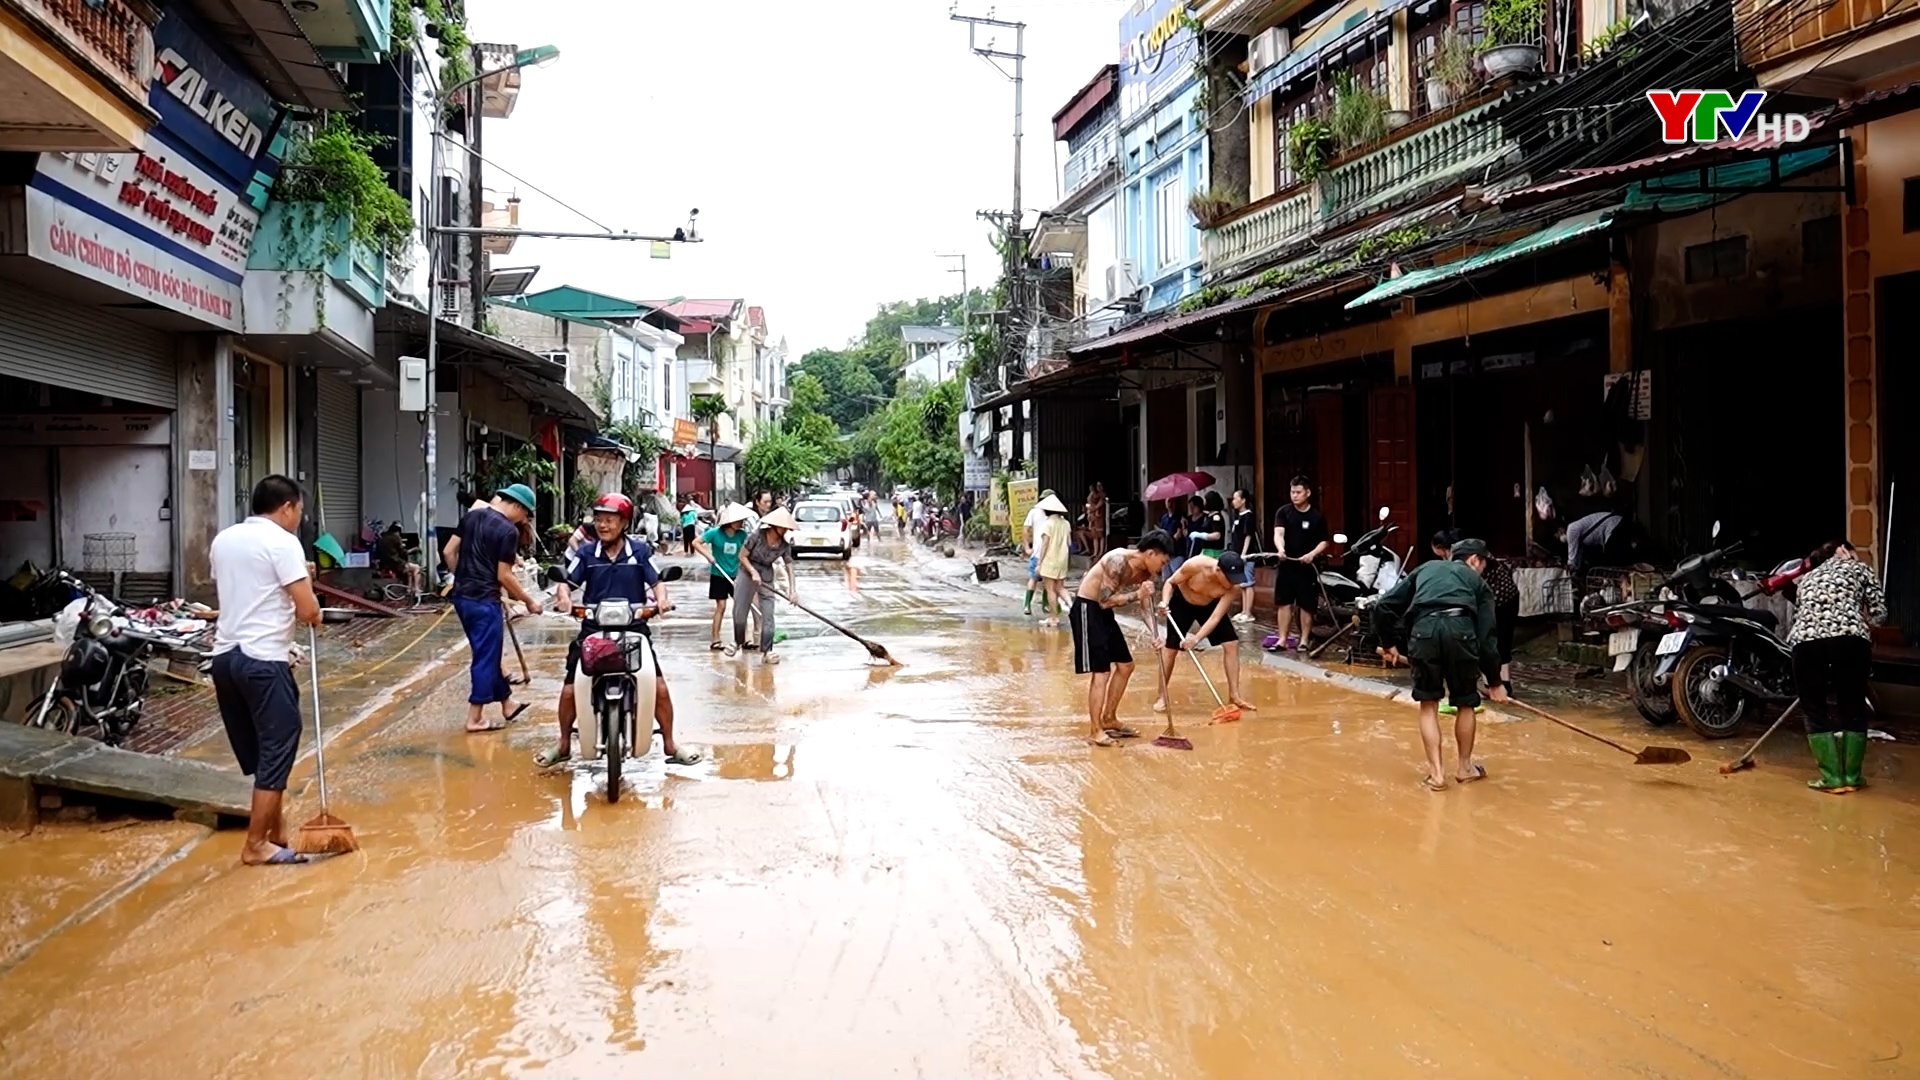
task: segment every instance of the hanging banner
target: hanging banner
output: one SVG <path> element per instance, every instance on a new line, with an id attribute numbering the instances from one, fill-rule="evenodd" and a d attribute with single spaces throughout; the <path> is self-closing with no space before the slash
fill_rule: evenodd
<path id="1" fill-rule="evenodd" d="M 234 189 L 244 191 L 255 173 L 255 160 L 264 151 L 275 108 L 270 95 L 258 80 L 236 67 L 178 11 L 169 11 L 154 28 L 155 71 L 149 101 L 166 129 L 207 162 Z"/>
<path id="2" fill-rule="evenodd" d="M 989 525 L 998 528 L 1006 528 L 1009 523 L 1008 493 L 1004 479 L 996 476 L 992 480 L 989 507 Z"/>

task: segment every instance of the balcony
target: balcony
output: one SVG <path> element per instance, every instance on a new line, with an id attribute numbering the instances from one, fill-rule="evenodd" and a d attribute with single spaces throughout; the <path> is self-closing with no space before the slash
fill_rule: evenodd
<path id="1" fill-rule="evenodd" d="M 364 63 L 377 61 L 389 51 L 391 31 L 391 0 L 293 0 L 288 6 L 295 20 L 324 61 L 340 63 Z"/>
<path id="2" fill-rule="evenodd" d="M 253 240 L 245 286 L 245 322 L 248 335 L 291 336 L 326 334 L 373 354 L 373 313 L 385 305 L 387 294 L 387 260 L 385 255 L 353 240 L 347 217 L 330 214 L 322 204 L 274 202 L 263 215 Z"/>
<path id="3" fill-rule="evenodd" d="M 1107 129 L 1099 134 L 1088 144 L 1073 152 L 1064 166 L 1062 180 L 1063 199 L 1071 197 L 1087 184 L 1118 163 L 1117 139 L 1115 131 L 1110 124 Z"/>
<path id="4" fill-rule="evenodd" d="M 520 200 L 516 197 L 510 197 L 502 207 L 487 201 L 482 202 L 481 226 L 490 229 L 517 229 L 519 225 L 518 215 Z M 483 236 L 482 249 L 491 254 L 507 254 L 511 252 L 517 238 L 513 236 Z"/>
<path id="5" fill-rule="evenodd" d="M 0 100 L 8 103 L 0 113 L 0 151 L 138 151 L 145 147 L 145 129 L 157 118 L 147 102 L 154 65 L 153 27 L 158 12 L 143 0 L 0 0 Z"/>
<path id="6" fill-rule="evenodd" d="M 1883 0 L 1831 0 L 1825 4 L 1806 0 L 1735 0 L 1735 16 L 1742 62 L 1759 73 L 1762 87 L 1791 86 L 1796 93 L 1842 97 L 1858 93 L 1868 81 L 1920 62 L 1920 9 Z"/>
<path id="7" fill-rule="evenodd" d="M 481 83 L 483 116 L 492 119 L 507 119 L 513 113 L 521 85 L 522 71 L 516 68 L 497 72 L 484 78 Z M 513 45 L 481 44 L 481 70 L 503 68 L 512 63 L 516 50 Z"/>
<path id="8" fill-rule="evenodd" d="M 1208 281 L 1237 276 L 1270 260 L 1322 230 L 1459 183 L 1507 153 L 1510 145 L 1498 125 L 1488 115 L 1497 100 L 1475 106 L 1388 142 L 1348 154 L 1310 184 L 1298 185 L 1258 202 L 1202 235 Z"/>

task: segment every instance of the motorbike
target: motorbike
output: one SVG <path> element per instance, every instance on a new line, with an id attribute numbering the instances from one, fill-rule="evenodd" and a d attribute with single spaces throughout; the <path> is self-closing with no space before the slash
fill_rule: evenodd
<path id="1" fill-rule="evenodd" d="M 1317 575 L 1328 613 L 1336 620 L 1345 620 L 1389 590 L 1401 579 L 1403 567 L 1402 557 L 1387 545 L 1387 540 L 1398 530 L 1398 526 L 1386 523 L 1392 511 L 1383 505 L 1378 512 L 1379 525 L 1351 542 L 1345 534 L 1335 534 L 1332 540 L 1346 548 L 1336 565 L 1319 567 Z"/>
<path id="2" fill-rule="evenodd" d="M 29 722 L 31 726 L 77 735 L 94 728 L 102 742 L 114 747 L 123 744 L 143 716 L 149 676 L 148 662 L 157 654 L 178 652 L 197 656 L 196 646 L 212 627 L 196 619 L 172 625 L 155 625 L 163 617 L 155 610 L 139 611 L 101 594 L 68 572 L 56 571 L 58 582 L 81 595 L 70 615 L 75 625 L 58 673 Z"/>
<path id="3" fill-rule="evenodd" d="M 606 600 L 589 607 L 575 606 L 573 616 L 590 620 L 595 630 L 581 640 L 579 675 L 574 682 L 577 733 L 581 759 L 606 759 L 608 802 L 619 802 L 624 759 L 650 744 L 654 728 L 654 702 L 659 673 L 647 621 L 668 609 L 660 604 L 639 604 L 626 600 Z M 663 584 L 684 577 L 681 567 L 669 567 L 659 575 Z"/>

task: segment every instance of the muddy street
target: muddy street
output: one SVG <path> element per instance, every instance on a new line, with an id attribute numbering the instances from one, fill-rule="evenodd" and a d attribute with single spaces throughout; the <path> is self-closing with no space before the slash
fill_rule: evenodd
<path id="1" fill-rule="evenodd" d="M 1722 778 L 1719 749 L 1673 733 L 1696 757 L 1681 769 L 1649 770 L 1540 721 L 1497 721 L 1482 730 L 1489 783 L 1427 793 L 1412 709 L 1248 666 L 1255 712 L 1238 725 L 1206 726 L 1212 700 L 1189 666 L 1174 677 L 1176 717 L 1195 751 L 1085 746 L 1067 630 L 1038 630 L 1011 604 L 888 541 L 850 596 L 835 562 L 802 565 L 802 599 L 887 645 L 908 667 L 870 668 L 860 648 L 785 610 L 782 666 L 709 652 L 703 582 L 677 585 L 680 609 L 656 631 L 685 742 L 710 752 L 697 767 L 631 763 L 627 797 L 608 805 L 601 768 L 540 772 L 569 622 L 523 620 L 536 707 L 505 733 L 463 735 L 464 651 L 328 745 L 335 809 L 355 825 L 363 851 L 305 868 L 239 869 L 237 832 L 216 833 L 0 973 L 0 1074 L 12 1076 L 1112 1077 L 1399 1076 L 1920 1076 L 1911 1002 L 1920 990 L 1920 821 L 1904 748 L 1876 748 L 1883 780 L 1862 797 L 1821 799 L 1784 768 Z M 34 872 L 8 882 L 9 908 L 51 926 L 63 918 L 54 881 L 107 856 L 100 836 L 38 833 Z M 1122 713 L 1144 730 L 1154 724 L 1150 661 Z M 295 769 L 290 820 L 313 808 L 311 759 Z"/>

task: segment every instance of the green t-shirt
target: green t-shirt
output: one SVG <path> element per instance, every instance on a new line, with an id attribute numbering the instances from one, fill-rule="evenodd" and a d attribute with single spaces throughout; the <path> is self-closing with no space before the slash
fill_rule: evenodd
<path id="1" fill-rule="evenodd" d="M 695 525 L 698 515 L 698 509 L 691 506 L 682 509 L 681 518 L 681 523 L 683 527 Z"/>
<path id="2" fill-rule="evenodd" d="M 711 548 L 715 563 L 729 577 L 737 579 L 739 575 L 739 557 L 748 535 L 742 530 L 730 534 L 719 527 L 711 527 L 702 536 L 703 542 Z"/>

